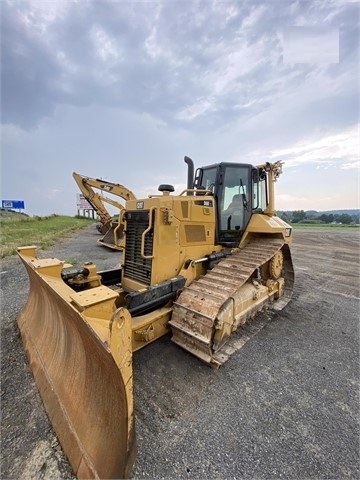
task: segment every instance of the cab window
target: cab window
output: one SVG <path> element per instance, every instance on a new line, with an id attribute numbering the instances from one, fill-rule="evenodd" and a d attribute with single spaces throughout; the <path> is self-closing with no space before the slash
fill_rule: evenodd
<path id="1" fill-rule="evenodd" d="M 202 170 L 201 183 L 198 188 L 200 187 L 209 190 L 213 193 L 214 193 L 215 184 L 216 180 L 217 169 L 218 168 L 215 167 L 211 168 L 207 168 Z"/>

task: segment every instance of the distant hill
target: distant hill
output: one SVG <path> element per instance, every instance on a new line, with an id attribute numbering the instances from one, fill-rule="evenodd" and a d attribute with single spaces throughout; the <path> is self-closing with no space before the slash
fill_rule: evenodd
<path id="1" fill-rule="evenodd" d="M 307 217 L 317 217 L 323 214 L 329 214 L 338 215 L 347 214 L 351 216 L 356 215 L 360 216 L 360 209 L 340 209 L 338 210 L 328 210 L 324 211 L 308 210 L 304 210 L 304 213 L 305 211 Z M 278 215 L 281 214 L 290 215 L 295 211 L 293 210 L 277 210 Z"/>
<path id="2" fill-rule="evenodd" d="M 341 215 L 342 214 L 355 215 L 359 215 L 360 213 L 360 209 L 345 209 L 341 210 L 336 210 L 318 211 L 320 212 L 313 211 L 317 214 L 320 215 L 324 213 L 327 214 L 337 214 Z"/>

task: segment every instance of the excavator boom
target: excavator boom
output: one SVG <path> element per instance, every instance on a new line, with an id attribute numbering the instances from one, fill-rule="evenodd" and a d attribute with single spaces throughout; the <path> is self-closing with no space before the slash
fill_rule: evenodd
<path id="1" fill-rule="evenodd" d="M 120 198 L 126 201 L 136 199 L 135 195 L 123 185 L 100 179 L 96 179 L 73 172 L 73 176 L 80 190 L 86 199 L 96 211 L 100 221 L 98 228 L 99 232 L 104 235 L 99 243 L 113 249 L 122 250 L 124 246 L 123 224 L 121 220 L 121 214 L 124 209 L 124 205 L 118 201 L 103 194 L 97 191 L 104 192 Z M 111 205 L 119 210 L 119 220 L 114 222 L 105 205 L 105 204 Z"/>

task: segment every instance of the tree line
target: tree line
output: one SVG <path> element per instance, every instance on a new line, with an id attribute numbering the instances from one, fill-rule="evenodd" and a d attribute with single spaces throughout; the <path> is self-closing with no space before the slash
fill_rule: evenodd
<path id="1" fill-rule="evenodd" d="M 297 210 L 293 211 L 278 211 L 278 216 L 288 223 L 315 223 L 334 224 L 332 223 L 349 225 L 352 224 L 360 224 L 360 213 L 354 213 L 321 213 L 312 211 L 308 212 L 303 210 Z"/>

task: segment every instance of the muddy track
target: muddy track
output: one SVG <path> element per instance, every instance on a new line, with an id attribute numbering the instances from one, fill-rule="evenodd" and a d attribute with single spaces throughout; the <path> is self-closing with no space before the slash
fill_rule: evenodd
<path id="1" fill-rule="evenodd" d="M 354 230 L 318 231 L 296 231 L 292 252 L 295 271 L 295 285 L 293 299 L 282 312 L 269 314 L 272 320 L 219 370 L 214 371 L 164 337 L 134 355 L 134 368 L 138 457 L 132 473 L 133 478 L 281 478 L 351 479 L 359 477 L 359 326 L 359 232 Z M 74 478 L 44 412 L 17 333 L 16 318 L 27 297 L 28 284 L 25 271 L 15 256 L 1 261 L 1 320 L 2 479 L 70 479 Z M 109 268 L 118 264 L 119 254 L 98 245 L 95 226 L 40 254 L 80 262 L 92 260 L 101 268 Z"/>

